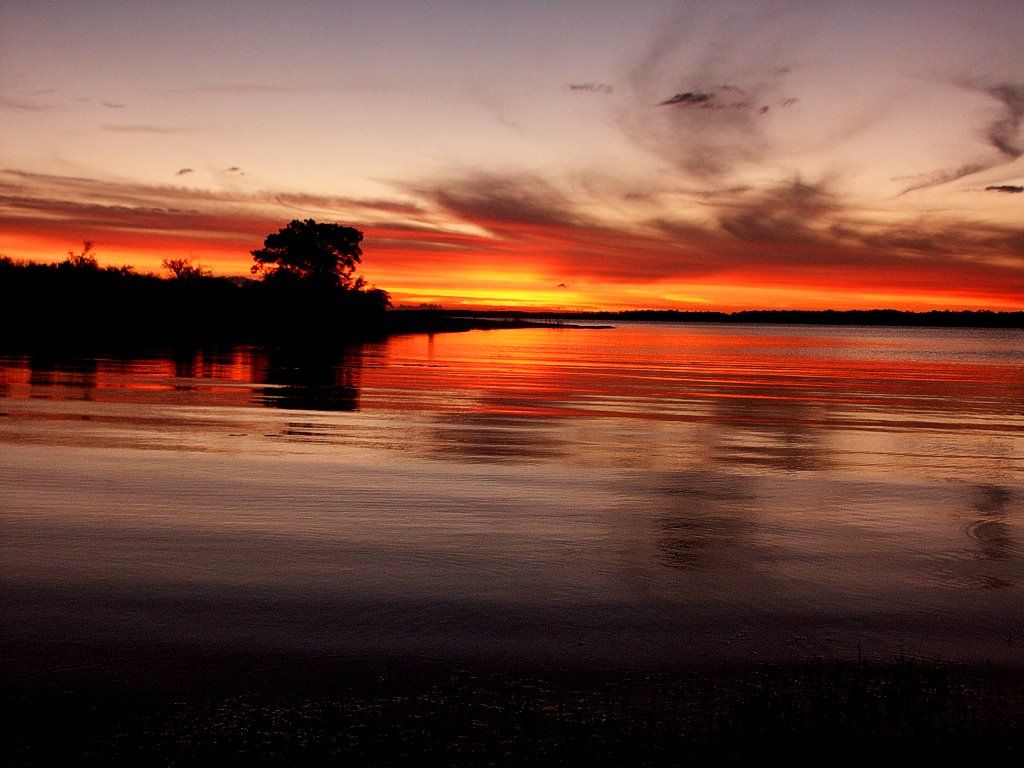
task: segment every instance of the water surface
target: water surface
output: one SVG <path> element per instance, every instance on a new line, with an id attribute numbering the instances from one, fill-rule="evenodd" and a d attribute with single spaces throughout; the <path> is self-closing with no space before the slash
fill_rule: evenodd
<path id="1" fill-rule="evenodd" d="M 282 653 L 296 657 L 407 655 L 444 660 L 605 668 L 895 653 L 1020 665 L 1024 658 L 1024 335 L 1020 331 L 635 324 L 608 329 L 530 329 L 403 337 L 327 353 L 242 348 L 130 358 L 25 355 L 0 357 L 0 510 L 5 660 L 14 668 L 88 652 L 153 659 L 170 653 Z"/>

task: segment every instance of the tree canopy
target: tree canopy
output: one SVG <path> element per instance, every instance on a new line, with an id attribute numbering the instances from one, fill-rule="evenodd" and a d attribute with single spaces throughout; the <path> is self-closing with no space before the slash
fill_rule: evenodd
<path id="1" fill-rule="evenodd" d="M 310 218 L 304 221 L 293 220 L 285 227 L 265 238 L 263 248 L 252 251 L 254 262 L 251 271 L 265 280 L 302 282 L 306 284 L 354 290 L 363 289 L 365 281 L 354 274 L 362 253 L 360 245 L 364 235 L 359 229 L 332 223 L 320 223 Z"/>

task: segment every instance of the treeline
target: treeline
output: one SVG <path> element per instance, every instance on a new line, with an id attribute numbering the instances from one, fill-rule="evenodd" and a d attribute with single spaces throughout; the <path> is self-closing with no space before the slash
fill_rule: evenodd
<path id="1" fill-rule="evenodd" d="M 1012 312 L 935 310 L 924 312 L 903 311 L 892 309 L 869 310 L 747 310 L 730 313 L 707 311 L 659 310 L 632 310 L 616 312 L 520 312 L 489 311 L 479 314 L 486 317 L 550 319 L 564 321 L 615 321 L 693 323 L 728 323 L 851 326 L 1024 328 L 1024 312 Z"/>
<path id="2" fill-rule="evenodd" d="M 347 288 L 301 280 L 215 277 L 200 269 L 186 267 L 170 278 L 138 273 L 127 267 L 100 267 L 92 258 L 78 256 L 57 264 L 18 262 L 0 256 L 0 338 L 5 346 L 67 346 L 114 343 L 147 345 L 182 342 L 213 342 L 234 343 L 329 339 L 365 338 L 383 334 L 388 298 L 384 291 L 361 288 Z"/>

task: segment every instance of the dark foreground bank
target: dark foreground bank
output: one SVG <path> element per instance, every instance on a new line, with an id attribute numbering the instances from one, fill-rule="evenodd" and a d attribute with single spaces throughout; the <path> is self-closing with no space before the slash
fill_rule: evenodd
<path id="1" fill-rule="evenodd" d="M 391 309 L 388 292 L 364 286 L 358 281 L 349 285 L 298 278 L 278 271 L 259 280 L 213 276 L 191 266 L 168 278 L 136 273 L 129 267 L 99 267 L 94 260 L 81 257 L 54 264 L 19 262 L 0 256 L 0 343 L 7 349 L 153 348 L 190 344 L 248 344 L 345 343 L 375 340 L 398 334 L 455 332 L 479 329 L 572 326 L 628 322 L 839 325 L 1010 328 L 1024 328 L 1024 312 L 958 311 L 907 312 L 894 310 L 816 311 L 789 310 L 724 312 L 641 310 L 618 312 L 533 312 L 515 311 L 467 312 L 441 309 Z"/>
<path id="2" fill-rule="evenodd" d="M 141 683 L 129 669 L 68 669 L 46 677 L 10 680 L 4 687 L 8 716 L 4 750 L 10 765 L 87 764 L 164 765 L 338 764 L 353 765 L 663 765 L 839 762 L 870 759 L 960 759 L 976 764 L 1011 764 L 1024 751 L 1024 702 L 1021 673 L 985 667 L 969 668 L 905 659 L 877 663 L 825 661 L 653 674 L 617 671 L 588 674 L 515 674 L 393 662 L 337 662 L 330 669 L 268 664 L 255 671 L 221 662 L 216 669 L 192 662 L 186 670 L 165 666 L 161 684 Z"/>
<path id="3" fill-rule="evenodd" d="M 223 278 L 195 272 L 181 277 L 165 278 L 137 273 L 127 268 L 99 268 L 94 262 L 49 264 L 19 263 L 0 257 L 0 341 L 6 349 L 82 349 L 174 346 L 184 344 L 250 344 L 341 343 L 367 341 L 398 334 L 454 332 L 478 329 L 531 327 L 539 322 L 526 318 L 467 317 L 438 310 L 390 311 L 387 293 L 376 289 L 348 288 L 308 280 Z"/>

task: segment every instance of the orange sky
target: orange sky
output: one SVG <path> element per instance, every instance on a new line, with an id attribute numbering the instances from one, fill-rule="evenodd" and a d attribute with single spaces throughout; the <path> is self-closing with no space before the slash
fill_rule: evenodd
<path id="1" fill-rule="evenodd" d="M 512 9 L 449 2 L 420 7 L 309 2 L 288 11 L 217 1 L 203 8 L 73 4 L 57 15 L 34 3 L 10 2 L 0 15 L 0 255 L 53 261 L 92 239 L 101 262 L 159 272 L 162 259 L 189 256 L 219 274 L 244 274 L 263 237 L 296 217 L 342 222 L 364 230 L 364 274 L 401 304 L 435 303 L 451 307 L 746 309 L 750 308 L 1024 308 L 1024 57 L 1018 38 L 1024 11 L 1020 2 L 849 4 L 785 3 L 593 3 L 582 18 L 573 6 L 525 2 Z"/>

